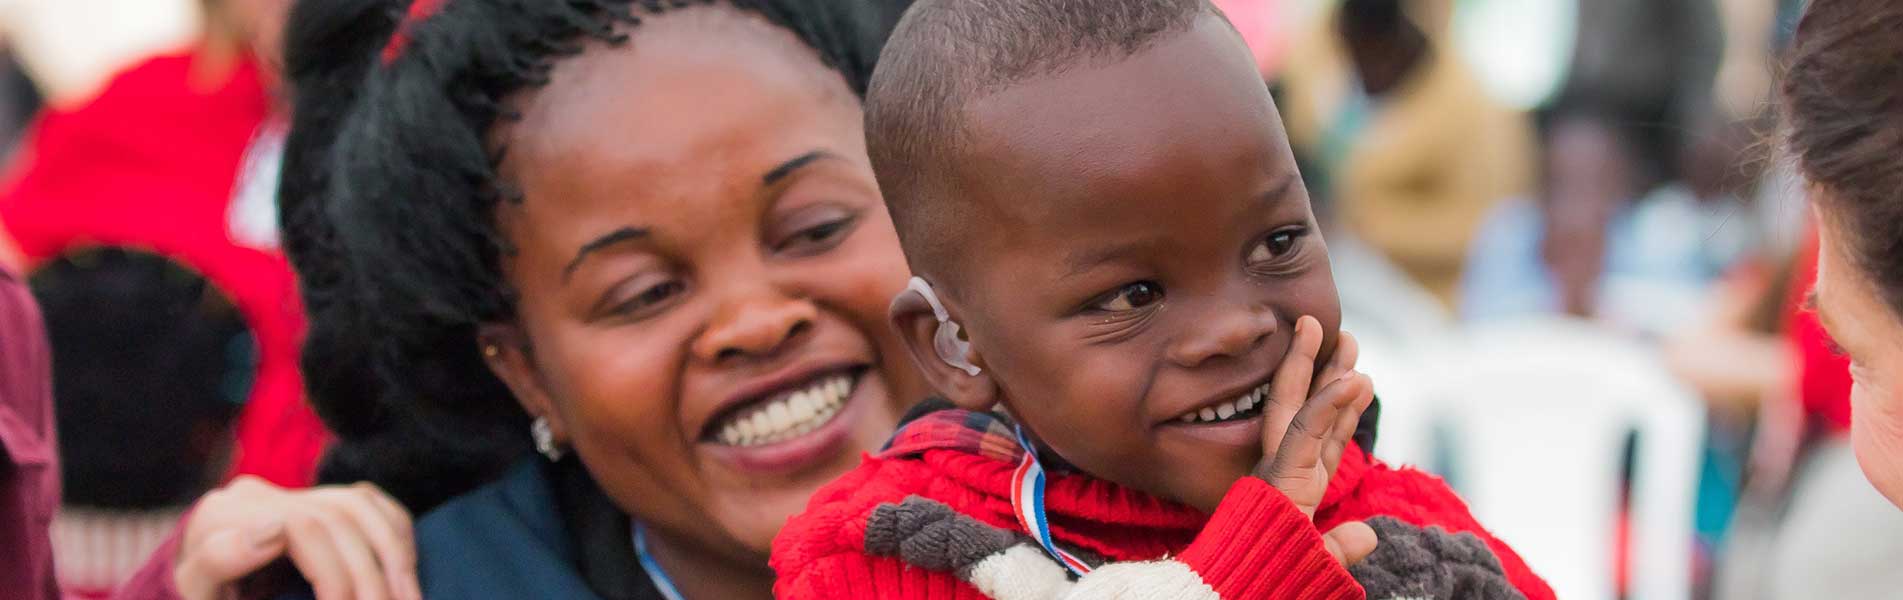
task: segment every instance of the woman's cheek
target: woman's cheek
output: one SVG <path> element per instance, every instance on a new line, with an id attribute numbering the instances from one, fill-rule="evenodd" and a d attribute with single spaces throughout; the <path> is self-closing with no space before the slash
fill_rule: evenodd
<path id="1" fill-rule="evenodd" d="M 1884 495 L 1899 507 L 1903 507 L 1903 398 L 1898 398 L 1881 382 L 1865 383 L 1866 379 L 1857 381 L 1852 393 L 1852 444 L 1860 466 L 1873 485 Z"/>

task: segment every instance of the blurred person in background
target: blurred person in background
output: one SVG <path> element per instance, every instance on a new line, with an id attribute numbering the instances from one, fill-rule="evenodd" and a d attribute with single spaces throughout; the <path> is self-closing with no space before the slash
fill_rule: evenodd
<path id="1" fill-rule="evenodd" d="M 1533 199 L 1504 202 L 1482 226 L 1471 248 L 1463 281 L 1461 314 L 1469 320 L 1477 316 L 1495 318 L 1554 313 L 1588 317 L 1599 312 L 1601 280 L 1608 271 L 1609 251 L 1624 251 L 1632 246 L 1608 239 L 1623 234 L 1612 229 L 1638 193 L 1637 176 L 1628 138 L 1612 117 L 1587 109 L 1562 108 L 1551 115 L 1541 148 L 1541 192 Z"/>
<path id="2" fill-rule="evenodd" d="M 275 55 L 285 0 L 207 0 L 205 38 L 181 54 L 157 56 L 118 75 L 92 101 L 72 109 L 49 109 L 35 123 L 0 192 L 0 235 L 10 237 L 26 265 L 49 259 L 79 244 L 92 243 L 142 246 L 191 264 L 228 293 L 256 331 L 261 360 L 240 426 L 235 473 L 254 474 L 279 485 L 307 485 L 324 439 L 321 426 L 304 402 L 295 362 L 302 323 L 292 272 L 277 246 L 274 197 L 284 129 L 283 106 L 273 91 Z"/>
<path id="3" fill-rule="evenodd" d="M 1456 304 L 1458 286 L 1470 243 L 1485 216 L 1499 201 L 1528 191 L 1534 158 L 1532 134 L 1524 115 L 1504 107 L 1488 96 L 1475 76 L 1450 45 L 1447 32 L 1451 5 L 1444 0 L 1346 0 L 1294 50 L 1284 74 L 1285 115 L 1292 143 L 1316 166 L 1311 187 L 1330 200 L 1340 228 L 1386 257 L 1451 311 Z"/>
<path id="4" fill-rule="evenodd" d="M 336 569 L 353 555 L 334 548 L 375 539 L 388 554 L 406 552 L 409 515 L 373 486 L 286 491 L 309 484 L 328 435 L 305 400 L 296 362 L 304 321 L 292 272 L 279 247 L 276 195 L 288 120 L 278 85 L 280 40 L 289 0 L 205 0 L 203 37 L 179 53 L 152 57 L 113 77 L 98 95 L 76 106 L 50 108 L 35 123 L 0 192 L 0 247 L 11 246 L 17 263 L 29 267 L 90 243 L 141 247 L 188 264 L 229 297 L 254 335 L 258 356 L 237 427 L 231 484 L 207 496 L 119 592 L 126 598 L 210 598 L 227 592 L 240 578 L 283 556 Z"/>
<path id="5" fill-rule="evenodd" d="M 153 254 L 117 248 L 85 248 L 41 264 L 29 280 L 43 313 L 52 349 L 63 489 L 62 508 L 52 530 L 60 583 L 68 598 L 107 598 L 168 535 L 184 510 L 221 477 L 229 459 L 231 422 L 248 393 L 255 366 L 255 342 L 245 322 L 223 294 L 189 268 Z"/>
<path id="6" fill-rule="evenodd" d="M 60 501 L 60 475 L 51 384 L 51 358 L 40 313 L 25 282 L 9 268 L 0 264 L 0 600 L 51 600 L 60 597 L 49 530 Z"/>
<path id="7" fill-rule="evenodd" d="M 1642 121 L 1594 98 L 1565 98 L 1543 113 L 1540 191 L 1533 200 L 1518 199 L 1503 203 L 1488 218 L 1469 251 L 1468 270 L 1463 279 L 1461 317 L 1471 322 L 1518 318 L 1536 315 L 1567 315 L 1598 320 L 1634 333 L 1657 335 L 1675 331 L 1700 318 L 1713 285 L 1746 255 L 1756 233 L 1749 211 L 1724 190 L 1742 188 L 1752 179 L 1739 170 L 1709 163 L 1736 164 L 1738 144 L 1700 138 L 1698 147 L 1680 150 L 1703 169 L 1689 170 L 1683 180 L 1648 194 L 1647 183 L 1657 180 L 1647 162 Z"/>
<path id="8" fill-rule="evenodd" d="M 1562 97 L 1591 95 L 1635 125 L 1633 142 L 1641 168 L 1640 192 L 1646 192 L 1677 175 L 1677 155 L 1682 145 L 1681 136 L 1694 116 L 1710 107 L 1711 92 L 1724 52 L 1724 35 L 1715 0 L 1592 0 L 1578 2 L 1577 38 L 1574 56 Z"/>

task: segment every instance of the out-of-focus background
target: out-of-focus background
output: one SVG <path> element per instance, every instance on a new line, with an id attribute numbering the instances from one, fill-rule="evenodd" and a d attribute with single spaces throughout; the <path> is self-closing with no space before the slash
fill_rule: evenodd
<path id="1" fill-rule="evenodd" d="M 1816 252 L 1800 183 L 1776 151 L 1775 71 L 1801 0 L 1226 0 L 1221 3 L 1253 46 L 1282 113 L 1325 229 L 1349 329 L 1359 336 L 1383 403 L 1378 455 L 1439 473 L 1566 598 L 1802 598 L 1805 582 L 1895 572 L 1903 560 L 1903 518 L 1864 483 L 1847 448 L 1849 375 L 1802 303 Z M 268 437 L 271 418 L 304 419 L 294 358 L 300 321 L 291 275 L 277 247 L 273 198 L 285 119 L 270 60 L 255 60 L 244 47 L 272 48 L 281 0 L 0 0 L 0 146 L 9 156 L 0 189 L 0 261 L 28 268 L 54 343 L 66 505 L 54 529 L 61 577 L 71 590 L 108 590 L 137 566 L 191 501 L 240 462 L 284 485 L 305 484 L 321 439 Z"/>

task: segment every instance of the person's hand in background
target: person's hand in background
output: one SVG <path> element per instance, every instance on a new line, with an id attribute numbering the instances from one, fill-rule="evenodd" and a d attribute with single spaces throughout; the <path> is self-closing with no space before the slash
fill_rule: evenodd
<path id="1" fill-rule="evenodd" d="M 421 600 L 420 586 L 415 571 L 415 547 L 410 514 L 380 489 L 368 483 L 290 491 L 253 477 L 242 477 L 204 496 L 187 519 L 172 575 L 176 592 L 186 600 L 207 600 L 229 597 L 240 580 L 287 556 L 320 600 L 347 599 Z"/>

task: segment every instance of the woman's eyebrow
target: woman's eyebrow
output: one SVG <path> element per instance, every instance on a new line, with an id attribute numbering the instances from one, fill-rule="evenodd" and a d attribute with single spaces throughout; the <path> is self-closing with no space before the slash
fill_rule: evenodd
<path id="1" fill-rule="evenodd" d="M 770 186 L 782 180 L 799 169 L 821 159 L 832 158 L 838 158 L 838 156 L 826 150 L 814 150 L 784 162 L 765 173 L 762 178 L 762 186 Z"/>
<path id="2" fill-rule="evenodd" d="M 649 233 L 648 229 L 629 226 L 624 226 L 584 244 L 578 249 L 577 253 L 565 267 L 563 273 L 563 280 L 565 284 L 573 273 L 582 263 L 585 258 L 594 252 L 615 244 L 647 237 Z"/>

